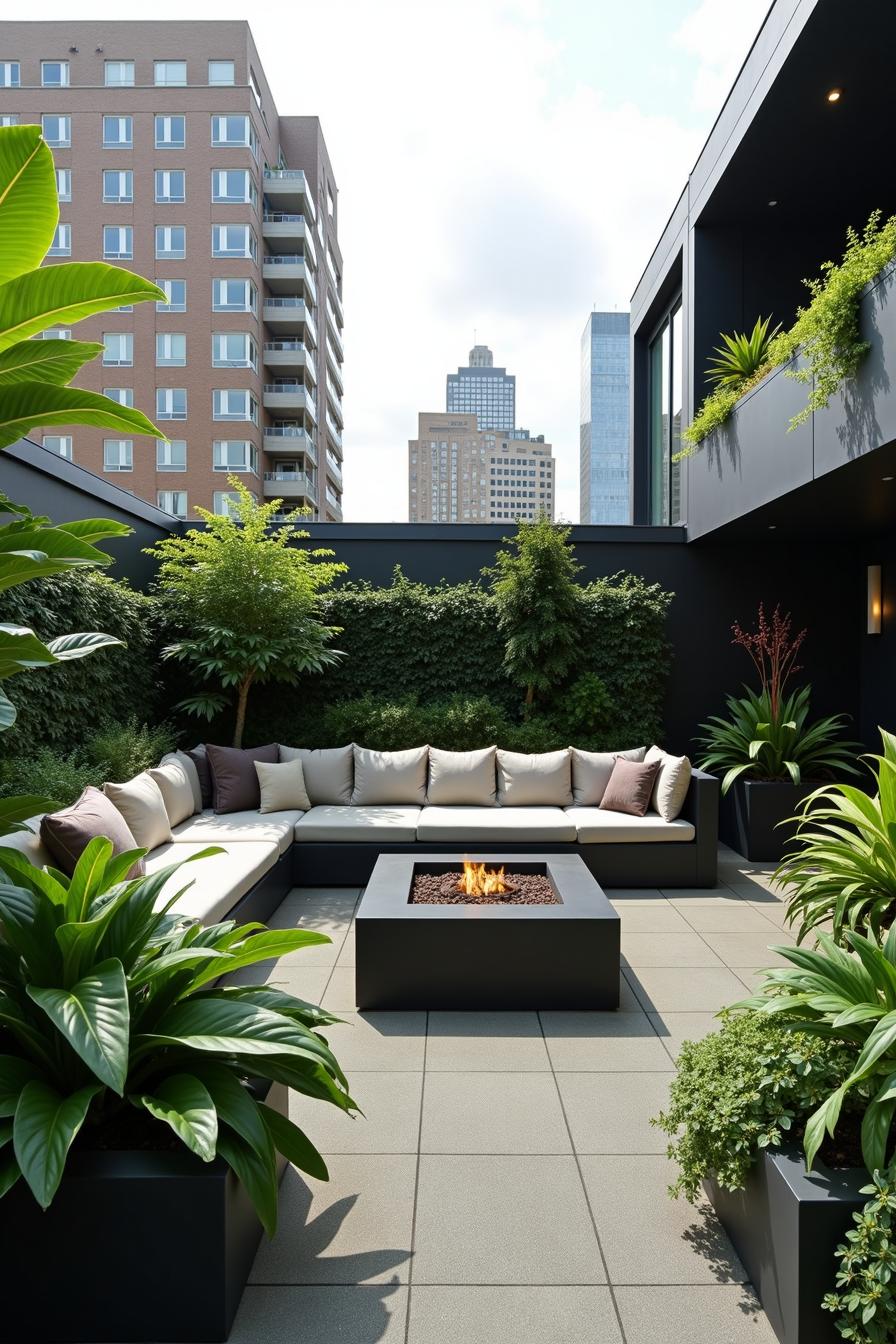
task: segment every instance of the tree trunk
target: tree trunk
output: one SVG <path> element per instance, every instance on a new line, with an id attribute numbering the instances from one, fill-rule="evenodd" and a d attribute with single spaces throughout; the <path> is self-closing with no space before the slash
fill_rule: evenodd
<path id="1" fill-rule="evenodd" d="M 529 684 L 526 689 L 524 705 L 524 718 L 528 720 L 534 702 L 535 688 L 533 684 Z"/>
<path id="2" fill-rule="evenodd" d="M 240 683 L 238 690 L 237 710 L 232 745 L 236 748 L 241 748 L 245 723 L 247 699 L 252 680 L 251 676 Z"/>

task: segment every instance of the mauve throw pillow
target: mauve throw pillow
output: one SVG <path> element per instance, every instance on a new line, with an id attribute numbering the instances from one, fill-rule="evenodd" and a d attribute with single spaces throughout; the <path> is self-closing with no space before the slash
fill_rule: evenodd
<path id="1" fill-rule="evenodd" d="M 44 815 L 40 825 L 40 838 L 62 871 L 71 876 L 82 853 L 92 839 L 101 836 L 111 841 L 115 855 L 139 848 L 121 813 L 101 791 L 88 785 L 74 804 L 55 813 Z M 142 858 L 130 870 L 128 877 L 142 876 L 146 871 Z"/>
<path id="2" fill-rule="evenodd" d="M 200 803 L 203 810 L 209 808 L 213 805 L 213 784 L 205 744 L 200 744 L 185 753 L 195 766 L 199 782 L 200 792 Z"/>
<path id="3" fill-rule="evenodd" d="M 600 810 L 610 810 L 634 816 L 644 816 L 648 809 L 660 762 L 656 761 L 639 763 L 617 758 L 611 776 L 599 805 Z"/>
<path id="4" fill-rule="evenodd" d="M 276 763 L 280 759 L 277 743 L 255 748 L 243 749 L 206 744 L 206 751 L 212 782 L 214 812 L 218 814 L 258 809 L 260 805 L 260 787 L 254 762 Z"/>

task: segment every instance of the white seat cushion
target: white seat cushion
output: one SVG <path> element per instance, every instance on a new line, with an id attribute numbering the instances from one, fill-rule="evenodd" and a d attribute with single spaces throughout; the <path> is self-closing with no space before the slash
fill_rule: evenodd
<path id="1" fill-rule="evenodd" d="M 302 815 L 295 825 L 294 834 L 297 842 L 379 842 L 402 843 L 413 842 L 416 838 L 417 824 L 421 809 L 415 806 L 357 806 L 319 805 Z"/>
<path id="2" fill-rule="evenodd" d="M 304 813 L 297 809 L 262 814 L 254 810 L 220 814 L 207 810 L 190 818 L 173 829 L 173 843 L 229 844 L 235 842 L 267 841 L 277 844 L 279 853 L 283 855 L 292 843 L 295 824 Z"/>
<path id="3" fill-rule="evenodd" d="M 417 841 L 455 841 L 472 847 L 481 842 L 514 842 L 533 841 L 575 842 L 576 826 L 559 807 L 543 806 L 492 807 L 428 806 L 423 808 L 417 828 Z"/>
<path id="4" fill-rule="evenodd" d="M 278 860 L 279 852 L 277 844 L 270 840 L 260 841 L 243 841 L 232 845 L 223 853 L 186 864 L 167 880 L 157 902 L 157 909 L 175 893 L 192 882 L 173 908 L 175 912 L 198 920 L 206 925 L 217 922 L 226 917 L 240 898 L 245 895 Z M 199 852 L 207 846 L 201 843 L 187 843 L 175 841 L 158 847 L 145 857 L 146 873 L 150 874 Z"/>
<path id="5" fill-rule="evenodd" d="M 565 808 L 566 815 L 574 825 L 580 843 L 681 842 L 694 840 L 695 830 L 693 824 L 680 818 L 669 822 L 663 820 L 656 812 L 648 811 L 643 817 L 592 807 L 572 807 Z"/>

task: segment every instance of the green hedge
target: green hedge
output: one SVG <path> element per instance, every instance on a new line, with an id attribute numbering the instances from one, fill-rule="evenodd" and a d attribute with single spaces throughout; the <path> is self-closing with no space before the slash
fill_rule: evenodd
<path id="1" fill-rule="evenodd" d="M 63 752 L 80 747 L 88 733 L 104 724 L 125 721 L 133 717 L 149 722 L 164 715 L 159 697 L 157 604 L 153 599 L 132 590 L 128 585 L 92 571 L 77 572 L 27 583 L 0 593 L 0 622 L 29 626 L 44 640 L 69 632 L 103 631 L 124 640 L 127 647 L 114 647 L 49 668 L 21 674 L 7 682 L 7 693 L 17 708 L 16 724 L 3 735 L 3 754 L 24 754 L 44 745 Z"/>

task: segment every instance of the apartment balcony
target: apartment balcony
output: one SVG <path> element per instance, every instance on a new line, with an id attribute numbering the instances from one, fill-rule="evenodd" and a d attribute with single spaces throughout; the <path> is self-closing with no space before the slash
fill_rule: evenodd
<path id="1" fill-rule="evenodd" d="M 343 485 L 342 464 L 329 449 L 327 449 L 325 459 L 327 478 L 333 481 L 341 493 Z"/>
<path id="2" fill-rule="evenodd" d="M 285 374 L 298 374 L 307 373 L 313 382 L 317 381 L 317 368 L 313 350 L 299 340 L 281 340 L 265 343 L 263 347 L 264 364 L 271 370 L 276 370 Z"/>
<path id="3" fill-rule="evenodd" d="M 303 170 L 287 169 L 265 169 L 263 173 L 262 189 L 267 203 L 275 210 L 302 212 L 306 214 L 313 223 L 316 219 L 316 210 L 313 195 Z"/>
<path id="4" fill-rule="evenodd" d="M 316 485 L 306 472 L 276 471 L 265 472 L 263 485 L 264 495 L 266 499 L 277 498 L 313 506 L 317 503 Z"/>
<path id="5" fill-rule="evenodd" d="M 328 298 L 326 304 L 327 331 L 329 335 L 339 360 L 344 362 L 344 347 L 340 331 L 336 321 L 336 317 Z"/>
<path id="6" fill-rule="evenodd" d="M 264 385 L 263 394 L 263 406 L 270 411 L 291 414 L 306 413 L 316 425 L 317 421 L 317 406 L 314 398 L 301 381 L 288 382 L 284 381 Z"/>
<path id="7" fill-rule="evenodd" d="M 263 302 L 263 321 L 274 334 L 301 336 L 309 340 L 312 345 L 317 346 L 318 340 L 317 329 L 306 302 L 298 295 L 266 296 Z"/>
<path id="8" fill-rule="evenodd" d="M 303 291 L 303 297 L 314 306 L 317 302 L 317 288 L 311 270 L 303 254 L 275 253 L 263 257 L 262 275 L 273 295 L 288 295 Z"/>
<path id="9" fill-rule="evenodd" d="M 265 210 L 262 217 L 262 236 L 265 242 L 267 253 L 297 253 L 297 244 L 301 244 L 303 254 L 313 268 L 317 269 L 317 258 L 311 227 L 302 213 Z"/>
<path id="10" fill-rule="evenodd" d="M 263 447 L 265 452 L 272 456 L 295 458 L 299 454 L 303 454 L 312 464 L 317 465 L 317 451 L 313 438 L 304 427 L 297 424 L 291 425 L 270 425 L 263 428 Z"/>
<path id="11" fill-rule="evenodd" d="M 326 393 L 328 403 L 332 408 L 335 419 L 340 430 L 344 427 L 344 416 L 342 402 L 331 379 L 328 376 L 327 381 Z"/>
<path id="12" fill-rule="evenodd" d="M 334 282 L 328 285 L 327 293 L 334 309 L 335 317 L 341 330 L 344 326 L 344 312 L 342 303 Z"/>
<path id="13" fill-rule="evenodd" d="M 338 388 L 341 395 L 344 391 L 344 383 L 341 363 L 332 344 L 328 334 L 325 340 L 325 345 L 328 371 L 332 376 L 334 382 Z"/>
<path id="14" fill-rule="evenodd" d="M 342 452 L 342 436 L 339 428 L 334 420 L 327 410 L 325 416 L 326 430 L 333 444 Z"/>
<path id="15" fill-rule="evenodd" d="M 328 515 L 331 515 L 330 520 L 337 521 L 341 521 L 343 516 L 341 503 L 340 499 L 335 492 L 329 486 L 325 486 L 325 505 Z"/>

